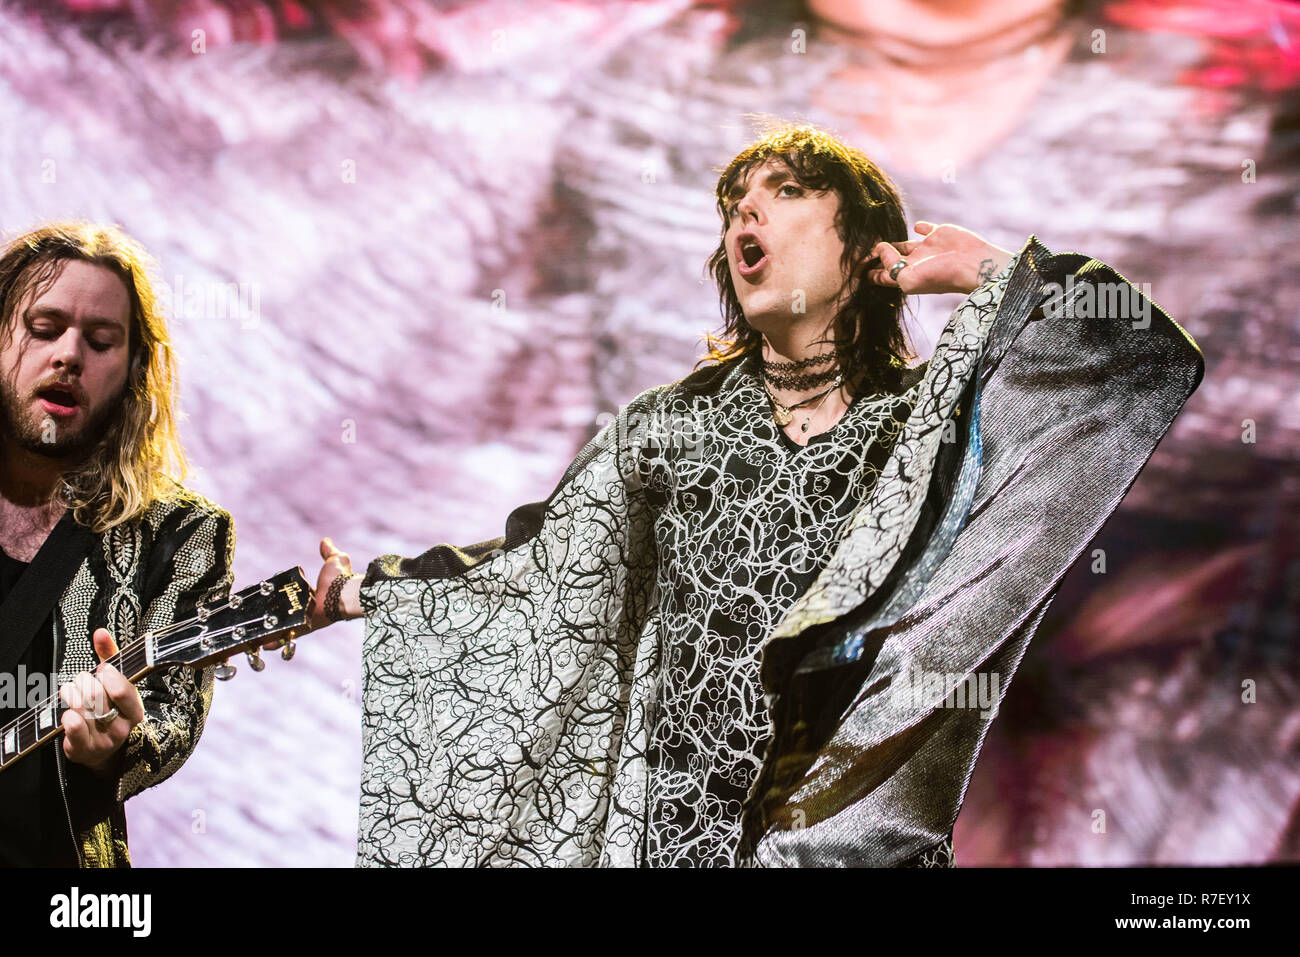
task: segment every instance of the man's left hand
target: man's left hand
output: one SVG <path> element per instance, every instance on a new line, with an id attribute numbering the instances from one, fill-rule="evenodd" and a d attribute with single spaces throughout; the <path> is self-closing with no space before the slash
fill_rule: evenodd
<path id="1" fill-rule="evenodd" d="M 125 742 L 132 728 L 144 719 L 144 708 L 137 689 L 112 665 L 101 663 L 94 672 L 82 672 L 59 689 L 60 697 L 68 707 L 62 718 L 64 733 L 63 750 L 68 759 L 86 766 L 101 774 L 105 772 Z M 107 629 L 100 628 L 92 635 L 95 652 L 102 662 L 117 653 L 116 643 Z M 117 713 L 110 718 L 95 719 L 95 715 L 111 714 L 114 708 Z"/>
<path id="2" fill-rule="evenodd" d="M 915 229 L 924 239 L 896 243 L 880 242 L 872 250 L 872 256 L 880 258 L 880 267 L 869 270 L 867 277 L 875 284 L 899 288 L 906 294 L 959 293 L 968 294 L 999 273 L 1012 258 L 1012 253 L 993 245 L 969 230 L 953 224 L 936 225 L 925 221 L 917 221 Z M 897 273 L 896 279 L 889 279 L 889 271 L 903 257 L 908 264 Z"/>

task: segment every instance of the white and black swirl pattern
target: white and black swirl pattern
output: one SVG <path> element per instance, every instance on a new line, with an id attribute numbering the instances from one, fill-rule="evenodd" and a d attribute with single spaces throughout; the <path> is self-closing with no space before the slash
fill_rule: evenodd
<path id="1" fill-rule="evenodd" d="M 769 721 L 759 674 L 759 648 L 781 618 L 826 564 L 844 525 L 871 490 L 907 418 L 916 387 L 901 395 L 857 396 L 837 425 L 800 447 L 774 424 L 753 356 L 732 371 L 734 378 L 701 422 L 701 443 L 643 454 L 641 469 L 656 515 L 661 656 L 656 711 L 648 756 L 649 809 L 646 862 L 649 866 L 730 866 L 738 842 L 741 806 L 761 766 Z M 696 412 L 686 395 L 669 404 L 670 415 L 684 418 Z"/>

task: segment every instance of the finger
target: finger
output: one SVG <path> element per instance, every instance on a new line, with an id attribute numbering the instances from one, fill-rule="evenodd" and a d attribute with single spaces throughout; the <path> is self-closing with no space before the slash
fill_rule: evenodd
<path id="1" fill-rule="evenodd" d="M 879 242 L 872 250 L 873 256 L 878 257 L 880 261 L 880 267 L 885 273 L 903 256 L 894 245 L 888 242 Z"/>
<path id="2" fill-rule="evenodd" d="M 898 280 L 890 278 L 890 269 L 904 257 L 891 243 L 880 243 L 872 250 L 880 256 L 881 264 L 879 268 L 871 271 L 868 276 L 875 284 L 887 287 L 899 288 Z"/>
<path id="3" fill-rule="evenodd" d="M 144 716 L 143 704 L 137 688 L 112 665 L 103 664 L 96 670 L 96 675 L 108 697 L 104 707 L 99 713 L 103 713 L 113 707 L 117 708 L 120 714 L 129 724 L 128 729 L 141 722 Z"/>
<path id="4" fill-rule="evenodd" d="M 326 538 L 321 541 L 321 555 L 327 567 L 332 563 L 343 572 L 351 572 L 350 556 L 345 552 L 339 549 L 331 539 Z"/>
<path id="5" fill-rule="evenodd" d="M 129 695 L 134 691 L 134 686 L 116 668 L 109 664 L 102 663 L 96 669 L 94 676 L 99 682 L 108 698 L 117 703 L 119 699 Z"/>
<path id="6" fill-rule="evenodd" d="M 102 728 L 98 728 L 103 739 L 96 750 L 110 753 L 117 750 L 127 739 L 133 726 L 125 716 L 119 713 L 112 721 Z"/>
<path id="7" fill-rule="evenodd" d="M 105 628 L 99 628 L 94 633 L 92 640 L 95 651 L 101 662 L 118 653 L 118 647 L 110 632 Z"/>
<path id="8" fill-rule="evenodd" d="M 873 270 L 870 276 L 871 281 L 881 286 L 892 288 L 901 288 L 900 283 L 896 280 L 890 278 L 887 270 Z"/>
<path id="9" fill-rule="evenodd" d="M 69 710 L 76 710 L 81 708 L 83 697 L 75 683 L 70 682 L 60 686 L 59 695 Z"/>
<path id="10" fill-rule="evenodd" d="M 91 743 L 89 724 L 79 711 L 75 710 L 66 711 L 61 722 L 64 730 L 64 736 L 63 749 L 66 757 L 74 760 L 90 751 Z"/>
<path id="11" fill-rule="evenodd" d="M 106 712 L 109 706 L 107 704 L 108 697 L 103 687 L 98 680 L 88 672 L 81 672 L 75 676 L 74 681 L 81 698 L 81 710 L 89 716 Z"/>
<path id="12" fill-rule="evenodd" d="M 936 228 L 935 224 L 925 221 L 917 221 L 914 228 L 914 231 L 925 235 L 931 232 Z"/>

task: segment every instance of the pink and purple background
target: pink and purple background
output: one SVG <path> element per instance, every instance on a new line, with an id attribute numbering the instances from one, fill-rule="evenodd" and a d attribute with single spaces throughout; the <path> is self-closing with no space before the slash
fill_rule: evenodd
<path id="1" fill-rule="evenodd" d="M 1030 651 L 987 740 L 956 831 L 959 864 L 1159 864 L 1300 861 L 1300 533 L 1300 6 L 1292 2 L 1105 2 L 1072 5 L 1071 49 L 1055 60 L 1034 44 L 990 64 L 986 125 L 943 103 L 920 115 L 873 73 L 871 55 L 821 34 L 803 3 L 662 0 L 131 2 L 0 2 L 0 228 L 12 234 L 46 218 L 73 216 L 119 223 L 151 249 L 175 294 L 172 327 L 182 363 L 183 436 L 197 470 L 191 484 L 235 514 L 239 583 L 300 563 L 315 578 L 317 540 L 328 533 L 361 565 L 376 554 L 493 538 L 514 506 L 544 498 L 605 415 L 644 389 L 688 374 L 720 314 L 702 265 L 718 239 L 711 191 L 717 169 L 754 136 L 753 112 L 823 123 L 876 159 L 902 186 L 911 219 L 960 223 L 1013 250 L 1033 232 L 1052 249 L 1096 255 L 1140 285 L 1200 342 L 1207 377 L 1094 547 L 1106 550 L 1107 573 L 1076 566 Z M 353 621 L 304 640 L 295 659 L 220 685 L 198 750 L 170 781 L 128 803 L 132 855 L 137 865 L 351 866 L 355 850 L 360 744 L 360 624 Z M 957 299 L 915 299 L 908 333 L 923 358 Z"/>

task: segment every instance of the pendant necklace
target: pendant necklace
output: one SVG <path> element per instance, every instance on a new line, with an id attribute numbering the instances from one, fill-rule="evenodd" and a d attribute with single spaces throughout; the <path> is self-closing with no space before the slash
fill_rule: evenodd
<path id="1" fill-rule="evenodd" d="M 807 433 L 811 420 L 817 414 L 831 392 L 838 388 L 843 378 L 842 374 L 837 376 L 831 386 L 823 392 L 790 406 L 781 405 L 769 392 L 769 398 L 772 403 L 774 419 L 778 425 L 784 427 L 793 421 L 793 410 L 800 408 L 820 399 L 822 400 L 801 426 L 801 431 Z"/>

